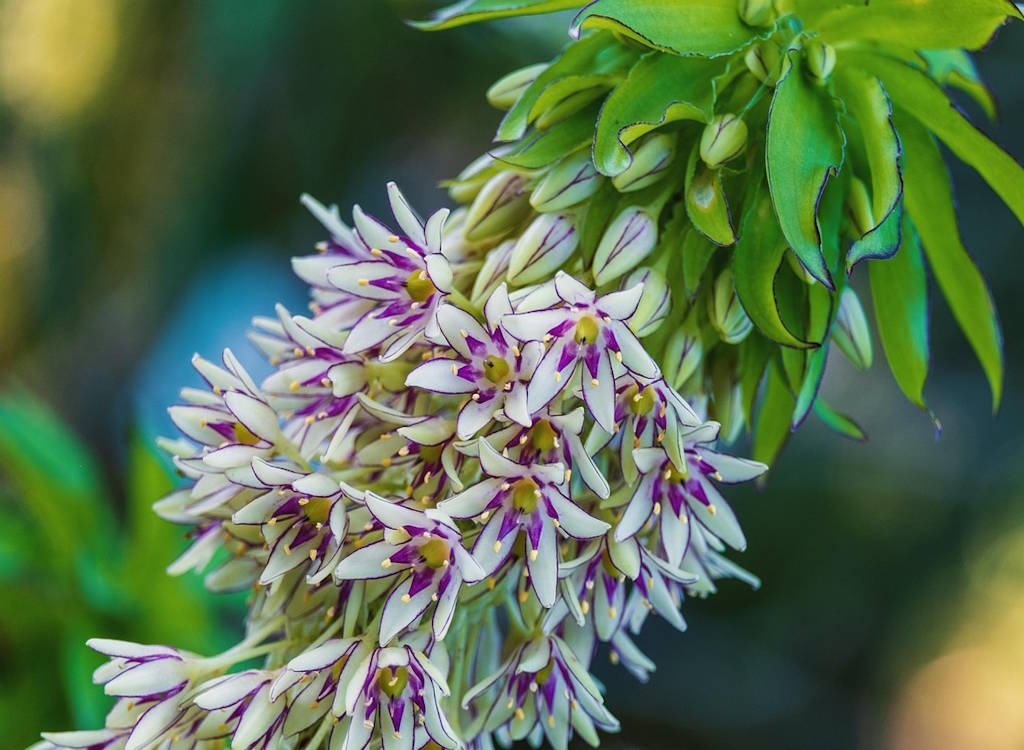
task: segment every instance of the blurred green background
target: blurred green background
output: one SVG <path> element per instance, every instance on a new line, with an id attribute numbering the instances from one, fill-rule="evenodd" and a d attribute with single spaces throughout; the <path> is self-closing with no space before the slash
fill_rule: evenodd
<path id="1" fill-rule="evenodd" d="M 179 530 L 155 518 L 148 506 L 173 484 L 166 462 L 151 448 L 153 436 L 170 430 L 164 411 L 181 385 L 197 383 L 187 362 L 194 350 L 212 358 L 231 345 L 258 371 L 258 359 L 243 337 L 250 316 L 267 313 L 278 298 L 298 310 L 305 296 L 289 270 L 288 257 L 307 252 L 322 232 L 297 204 L 302 190 L 343 206 L 356 202 L 380 211 L 386 179 L 397 179 L 419 206 L 446 202 L 436 183 L 486 149 L 499 116 L 482 99 L 488 84 L 512 68 L 548 58 L 563 43 L 566 16 L 522 20 L 427 35 L 401 23 L 438 5 L 425 0 L 228 1 L 0 0 L 0 736 L 7 748 L 28 745 L 42 728 L 90 727 L 101 723 L 106 701 L 87 676 L 98 660 L 81 644 L 93 634 L 169 643 L 205 652 L 229 644 L 239 631 L 243 601 L 203 594 L 200 580 L 169 580 L 162 570 L 184 544 Z M 973 173 L 953 163 L 965 237 L 993 290 L 1006 337 L 1007 389 L 1001 412 L 990 416 L 985 380 L 941 299 L 932 307 L 933 372 L 926 392 L 945 429 L 936 442 L 930 421 L 901 399 L 879 352 L 866 376 L 834 358 L 827 381 L 828 399 L 857 415 L 872 440 L 850 444 L 811 423 L 793 438 L 763 491 L 742 487 L 732 493 L 751 545 L 741 561 L 765 580 L 759 593 L 727 583 L 716 598 L 684 607 L 691 629 L 682 638 L 658 621 L 647 625 L 642 643 L 660 668 L 644 689 L 605 663 L 598 668 L 624 731 L 606 745 L 624 748 L 1024 748 L 1024 416 L 1020 226 Z M 1003 30 L 978 63 L 1001 103 L 1001 123 L 982 126 L 1019 159 L 1024 155 L 1024 25 Z"/>

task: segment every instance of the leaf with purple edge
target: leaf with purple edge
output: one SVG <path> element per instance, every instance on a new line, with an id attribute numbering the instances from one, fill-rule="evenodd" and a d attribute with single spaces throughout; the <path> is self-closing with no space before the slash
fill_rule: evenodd
<path id="1" fill-rule="evenodd" d="M 580 7 L 582 0 L 463 0 L 438 10 L 427 20 L 410 22 L 416 28 L 432 31 L 452 28 L 471 23 L 516 16 L 550 13 Z"/>
<path id="2" fill-rule="evenodd" d="M 756 30 L 744 24 L 737 12 L 735 3 L 728 0 L 592 0 L 574 19 L 571 32 L 575 35 L 589 28 L 610 29 L 649 47 L 681 56 L 713 57 L 730 54 L 771 33 L 774 27 Z"/>
<path id="3" fill-rule="evenodd" d="M 630 70 L 626 77 L 605 101 L 598 119 L 593 148 L 594 163 L 598 171 L 609 176 L 615 176 L 626 170 L 633 160 L 629 145 L 645 134 L 670 122 L 683 120 L 708 121 L 712 115 L 715 95 L 714 77 L 723 72 L 725 64 L 698 58 L 682 58 L 653 51 L 641 58 Z"/>
<path id="4" fill-rule="evenodd" d="M 843 163 L 845 137 L 839 125 L 838 116 L 830 96 L 803 74 L 803 65 L 798 51 L 789 51 L 789 68 L 776 87 L 770 110 L 767 134 L 766 159 L 769 186 L 780 226 L 786 239 L 801 263 L 812 276 L 831 289 L 835 286 L 823 255 L 821 230 L 817 216 L 819 205 L 829 180 L 838 173 Z"/>

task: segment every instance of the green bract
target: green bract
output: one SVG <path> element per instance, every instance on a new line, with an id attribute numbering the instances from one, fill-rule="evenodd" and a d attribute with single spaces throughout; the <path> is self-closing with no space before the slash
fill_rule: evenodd
<path id="1" fill-rule="evenodd" d="M 859 262 L 867 261 L 873 311 L 883 351 L 898 385 L 912 402 L 927 410 L 923 389 L 929 367 L 926 272 L 930 269 L 984 368 L 997 408 L 1003 379 L 999 324 L 987 288 L 959 238 L 950 183 L 936 140 L 977 170 L 1022 221 L 1024 217 L 1024 173 L 1016 162 L 981 133 L 949 100 L 945 88 L 961 89 L 992 116 L 995 107 L 967 52 L 983 47 L 1003 23 L 1022 14 L 1005 0 L 872 0 L 594 0 L 580 9 L 581 2 L 463 2 L 440 12 L 422 27 L 442 28 L 490 18 L 579 9 L 571 25 L 572 40 L 551 63 L 527 68 L 495 85 L 490 101 L 507 110 L 486 175 L 520 175 L 534 212 L 573 210 L 581 241 L 561 267 L 605 290 L 615 289 L 641 261 L 669 280 L 667 324 L 640 331 L 650 351 L 664 352 L 661 364 L 688 397 L 706 397 L 710 417 L 732 425 L 736 408 L 754 433 L 756 459 L 773 460 L 789 432 L 812 411 L 843 435 L 864 437 L 857 425 L 816 398 L 832 343 L 858 367 L 870 367 L 873 349 L 864 309 L 847 279 Z M 489 263 L 503 247 L 469 237 L 470 248 Z M 452 196 L 463 202 L 478 174 L 453 183 Z M 635 243 L 627 259 L 618 251 L 625 240 Z M 636 228 L 635 237 L 623 238 L 623 228 Z M 741 304 L 738 318 L 729 301 Z"/>

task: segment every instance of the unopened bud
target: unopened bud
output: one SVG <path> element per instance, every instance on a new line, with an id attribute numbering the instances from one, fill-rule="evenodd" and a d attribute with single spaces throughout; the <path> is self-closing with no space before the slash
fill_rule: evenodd
<path id="1" fill-rule="evenodd" d="M 847 195 L 847 211 L 858 237 L 862 237 L 875 227 L 875 223 L 871 198 L 864 182 L 855 176 L 851 181 L 850 189 Z"/>
<path id="2" fill-rule="evenodd" d="M 481 189 L 470 208 L 466 220 L 465 236 L 471 243 L 501 236 L 518 226 L 530 211 L 530 207 L 525 189 L 526 179 L 521 175 L 511 172 L 502 172 L 491 178 Z"/>
<path id="3" fill-rule="evenodd" d="M 509 284 L 522 285 L 533 283 L 554 274 L 572 254 L 578 245 L 579 236 L 571 215 L 548 213 L 539 215 L 523 233 L 515 245 L 509 258 L 508 277 Z"/>
<path id="4" fill-rule="evenodd" d="M 841 294 L 837 316 L 831 331 L 831 338 L 846 357 L 858 368 L 864 370 L 870 368 L 873 361 L 873 349 L 870 331 L 862 305 L 855 291 L 847 286 Z"/>
<path id="5" fill-rule="evenodd" d="M 486 96 L 491 105 L 501 110 L 508 110 L 513 106 L 520 96 L 549 65 L 542 63 L 525 67 L 512 72 L 501 78 L 488 89 Z"/>
<path id="6" fill-rule="evenodd" d="M 463 204 L 471 202 L 477 195 L 490 178 L 494 176 L 498 162 L 491 153 L 485 153 L 466 166 L 455 179 L 445 183 L 448 188 L 450 197 L 455 201 Z"/>
<path id="7" fill-rule="evenodd" d="M 738 10 L 741 20 L 749 26 L 762 28 L 770 26 L 776 19 L 777 15 L 773 0 L 739 0 L 738 5 Z"/>
<path id="8" fill-rule="evenodd" d="M 589 149 L 583 149 L 562 159 L 550 170 L 535 188 L 530 197 L 530 203 L 538 211 L 560 211 L 575 205 L 592 196 L 600 187 L 604 178 L 596 170 L 592 161 Z"/>
<path id="9" fill-rule="evenodd" d="M 777 84 L 782 57 L 779 47 L 771 41 L 764 41 L 755 44 L 749 48 L 745 56 L 745 62 L 749 70 L 757 80 L 768 86 L 773 87 Z"/>
<path id="10" fill-rule="evenodd" d="M 700 156 L 709 167 L 714 168 L 740 155 L 745 149 L 748 132 L 745 122 L 733 114 L 716 115 L 705 127 L 700 142 Z"/>
<path id="11" fill-rule="evenodd" d="M 818 83 L 823 83 L 828 80 L 836 64 L 836 53 L 834 48 L 830 45 L 817 39 L 813 39 L 805 46 L 805 58 L 808 72 Z"/>
<path id="12" fill-rule="evenodd" d="M 703 356 L 703 350 L 701 338 L 698 331 L 684 327 L 676 331 L 669 340 L 666 349 L 663 371 L 667 382 L 675 389 L 681 389 L 684 384 L 693 374 L 701 363 Z"/>
<path id="13" fill-rule="evenodd" d="M 655 219 L 642 208 L 630 207 L 622 211 L 611 223 L 602 237 L 594 256 L 593 265 L 594 278 L 597 285 L 602 285 L 626 273 L 641 263 L 653 249 L 657 240 L 657 225 Z"/>
<path id="14" fill-rule="evenodd" d="M 632 161 L 627 169 L 612 179 L 613 186 L 621 192 L 628 192 L 642 189 L 653 184 L 663 177 L 674 159 L 676 152 L 676 138 L 671 135 L 663 133 L 657 133 L 644 138 L 633 151 Z"/>
<path id="15" fill-rule="evenodd" d="M 728 344 L 736 344 L 745 339 L 752 329 L 752 323 L 747 315 L 740 302 L 736 291 L 732 273 L 730 269 L 725 269 L 718 277 L 715 282 L 709 304 L 709 315 L 712 324 L 723 341 Z"/>
<path id="16" fill-rule="evenodd" d="M 627 321 L 628 326 L 641 338 L 647 336 L 658 329 L 670 311 L 671 305 L 671 297 L 666 279 L 660 271 L 649 267 L 642 267 L 634 270 L 627 278 L 622 286 L 623 289 L 629 289 L 641 284 L 643 290 L 640 301 L 635 312 Z"/>
<path id="17" fill-rule="evenodd" d="M 475 304 L 482 306 L 483 303 L 500 284 L 505 279 L 509 265 L 509 259 L 515 243 L 512 239 L 502 243 L 488 252 L 482 266 L 476 276 L 471 294 L 471 301 Z"/>

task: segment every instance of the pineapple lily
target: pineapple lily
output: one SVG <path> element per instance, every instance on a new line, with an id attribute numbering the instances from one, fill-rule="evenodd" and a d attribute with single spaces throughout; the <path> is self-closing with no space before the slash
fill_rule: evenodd
<path id="1" fill-rule="evenodd" d="M 591 744 L 619 726 L 589 668 L 601 650 L 641 681 L 656 667 L 635 642 L 651 613 L 682 630 L 684 601 L 713 593 L 720 579 L 759 582 L 727 556 L 747 545 L 739 521 L 718 487 L 759 478 L 810 412 L 846 436 L 863 437 L 858 425 L 817 397 L 831 345 L 863 369 L 874 357 L 867 314 L 849 278 L 863 261 L 885 358 L 902 392 L 924 410 L 928 355 L 926 268 L 932 272 L 986 372 L 997 406 L 1003 381 L 1000 332 L 988 292 L 959 237 L 939 141 L 980 173 L 1020 219 L 1024 219 L 1024 173 L 950 104 L 946 89 L 957 89 L 993 110 L 970 58 L 1017 9 L 1002 0 L 876 0 L 869 4 L 830 0 L 593 0 L 464 0 L 421 25 L 433 29 L 504 16 L 577 9 L 567 45 L 555 59 L 510 73 L 487 93 L 504 114 L 492 149 L 446 184 L 456 208 L 420 217 L 393 183 L 387 187 L 394 222 L 377 220 L 356 207 L 350 228 L 335 208 L 302 198 L 327 233 L 316 254 L 294 260 L 293 269 L 311 288 L 310 314 L 257 318 L 251 338 L 275 369 L 261 385 L 226 351 L 221 363 L 193 360 L 209 389 L 186 389 L 171 414 L 183 437 L 163 442 L 187 483 L 155 507 L 164 518 L 189 527 L 190 546 L 168 571 L 201 572 L 212 591 L 252 589 L 245 639 L 234 649 L 206 658 L 168 648 L 94 639 L 89 645 L 112 659 L 94 677 L 117 701 L 102 730 L 45 734 L 37 749 L 329 748 L 335 750 L 491 747 L 521 739 L 563 750 L 575 734 Z M 746 427 L 753 435 L 753 460 L 732 456 L 727 448 Z"/>

